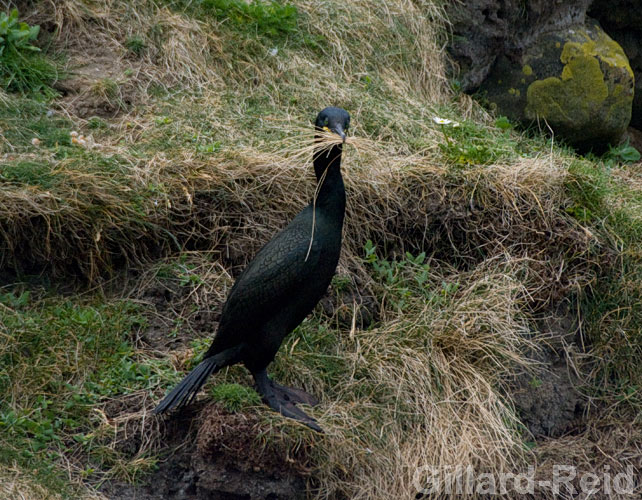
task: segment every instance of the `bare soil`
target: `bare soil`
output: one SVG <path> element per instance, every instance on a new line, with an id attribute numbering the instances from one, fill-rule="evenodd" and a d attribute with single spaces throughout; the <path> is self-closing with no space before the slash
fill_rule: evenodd
<path id="1" fill-rule="evenodd" d="M 268 447 L 260 445 L 260 435 L 265 432 L 258 417 L 251 414 L 229 413 L 217 404 L 195 404 L 176 413 L 166 420 L 163 439 L 170 454 L 164 457 L 157 471 L 147 478 L 143 484 L 134 485 L 121 482 L 106 483 L 101 491 L 111 500 L 210 500 L 214 499 L 229 500 L 285 500 L 305 498 L 307 469 L 305 451 L 293 457 L 280 446 Z"/>
<path id="2" fill-rule="evenodd" d="M 535 438 L 556 438 L 585 429 L 585 411 L 588 404 L 587 397 L 578 390 L 581 382 L 573 370 L 566 353 L 581 351 L 579 339 L 576 338 L 577 320 L 566 305 L 560 305 L 555 312 L 539 322 L 538 326 L 540 331 L 549 337 L 549 341 L 539 352 L 530 354 L 531 358 L 542 364 L 536 376 L 524 374 L 517 377 L 511 389 L 511 397 L 523 423 Z"/>

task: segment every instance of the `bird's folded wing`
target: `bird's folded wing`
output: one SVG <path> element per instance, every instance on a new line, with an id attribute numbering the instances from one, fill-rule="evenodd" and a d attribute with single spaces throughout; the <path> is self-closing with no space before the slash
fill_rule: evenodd
<path id="1" fill-rule="evenodd" d="M 320 244 L 315 241 L 310 242 L 311 227 L 304 224 L 293 224 L 275 236 L 268 244 L 259 251 L 254 259 L 239 277 L 229 295 L 223 311 L 220 328 L 228 321 L 233 324 L 245 320 L 260 321 L 274 313 L 274 309 L 281 307 L 299 289 L 305 286 L 306 280 L 312 279 L 315 269 L 320 257 Z"/>

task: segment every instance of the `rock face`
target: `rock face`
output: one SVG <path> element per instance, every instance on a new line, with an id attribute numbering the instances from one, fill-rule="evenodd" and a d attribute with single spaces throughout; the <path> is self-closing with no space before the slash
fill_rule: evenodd
<path id="1" fill-rule="evenodd" d="M 633 102 L 631 125 L 642 130 L 642 9 L 638 0 L 595 0 L 592 5 L 589 14 L 600 22 L 602 26 L 609 35 L 621 45 L 628 58 L 635 77 L 635 92 Z"/>
<path id="2" fill-rule="evenodd" d="M 516 0 L 473 0 L 465 2 L 453 1 L 446 3 L 447 14 L 452 26 L 453 37 L 448 49 L 451 56 L 459 67 L 459 76 L 462 90 L 471 91 L 480 86 L 490 71 L 497 58 L 502 55 L 511 58 L 518 56 L 527 48 L 543 33 L 553 31 L 562 31 L 571 26 L 584 24 L 586 12 L 591 0 L 578 0 L 570 2 L 543 0 L 531 0 L 527 2 Z"/>
<path id="3" fill-rule="evenodd" d="M 633 97 L 634 76 L 624 51 L 596 23 L 588 26 L 576 26 L 565 30 L 541 34 L 532 46 L 519 57 L 510 59 L 505 56 L 501 56 L 480 88 L 498 112 L 525 125 L 538 121 L 547 121 L 557 137 L 563 139 L 571 145 L 583 151 L 604 149 L 609 143 L 617 143 L 625 131 L 630 121 Z"/>
<path id="4" fill-rule="evenodd" d="M 580 150 L 592 149 L 597 151 L 620 141 L 628 123 L 642 128 L 642 11 L 638 0 L 578 0 L 570 2 L 542 0 L 472 0 L 468 2 L 450 1 L 446 8 L 453 34 L 448 50 L 456 66 L 453 73 L 463 91 L 472 92 L 481 88 L 500 113 L 527 125 L 543 117 L 558 137 Z M 588 16 L 587 12 L 601 23 L 602 28 Z"/>

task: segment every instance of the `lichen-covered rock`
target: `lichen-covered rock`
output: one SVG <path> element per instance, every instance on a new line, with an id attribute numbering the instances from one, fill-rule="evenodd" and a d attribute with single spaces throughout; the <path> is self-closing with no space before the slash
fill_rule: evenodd
<path id="1" fill-rule="evenodd" d="M 642 11 L 639 0 L 595 0 L 591 6 L 590 15 L 598 20 L 606 32 L 621 45 L 628 58 L 635 77 L 635 89 L 632 112 L 631 125 L 642 130 Z"/>
<path id="2" fill-rule="evenodd" d="M 634 76 L 626 56 L 621 47 L 595 24 L 588 26 L 580 26 L 562 31 L 542 34 L 536 42 L 518 58 L 501 57 L 496 64 L 481 88 L 491 105 L 496 107 L 498 112 L 526 125 L 538 122 L 546 129 L 545 121 L 553 130 L 555 135 L 580 150 L 599 150 L 619 141 L 630 121 L 633 96 Z"/>
<path id="3" fill-rule="evenodd" d="M 458 67 L 454 75 L 460 82 L 462 90 L 471 91 L 479 87 L 488 74 L 497 57 L 504 55 L 510 58 L 521 53 L 542 33 L 552 31 L 561 31 L 570 26 L 584 24 L 586 12 L 592 0 L 575 0 L 571 2 L 543 0 L 530 0 L 526 2 L 519 0 L 470 0 L 465 2 L 455 1 L 448 1 L 445 5 L 452 32 L 452 38 L 448 48 L 449 54 Z"/>

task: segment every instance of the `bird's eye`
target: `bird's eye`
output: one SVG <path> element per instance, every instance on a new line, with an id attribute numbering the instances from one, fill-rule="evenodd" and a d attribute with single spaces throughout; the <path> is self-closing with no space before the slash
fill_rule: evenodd
<path id="1" fill-rule="evenodd" d="M 329 123 L 329 119 L 327 117 L 324 119 L 324 123 L 323 125 L 327 127 Z"/>

